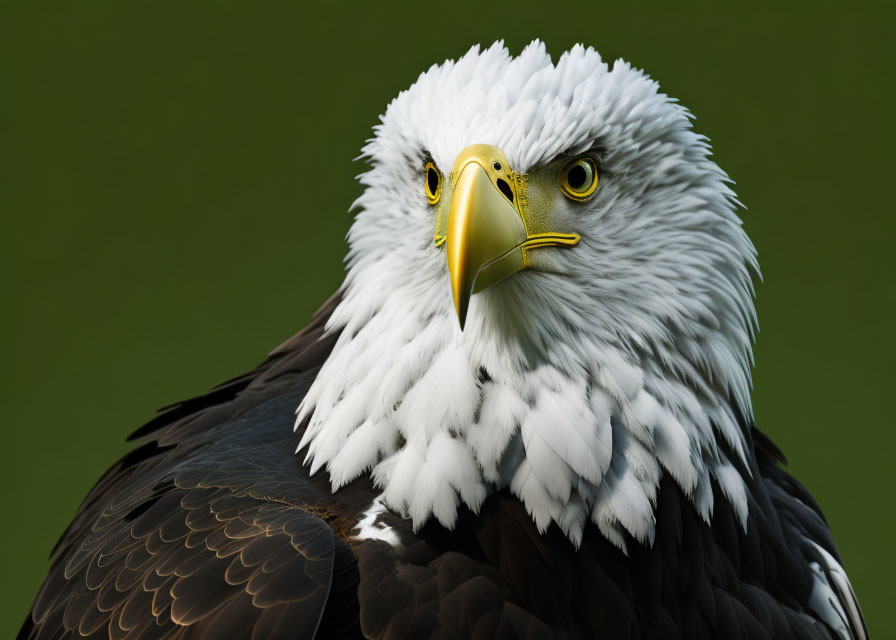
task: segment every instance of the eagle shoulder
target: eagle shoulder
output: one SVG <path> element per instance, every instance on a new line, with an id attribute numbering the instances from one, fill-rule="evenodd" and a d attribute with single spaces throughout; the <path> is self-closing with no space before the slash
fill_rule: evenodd
<path id="1" fill-rule="evenodd" d="M 150 494 L 111 503 L 74 546 L 58 557 L 34 605 L 30 626 L 19 637 L 39 639 L 66 635 L 141 638 L 203 637 L 314 638 L 326 608 L 338 555 L 346 555 L 345 545 L 322 519 L 296 506 L 258 498 L 223 487 L 182 487 L 166 482 Z"/>
<path id="2" fill-rule="evenodd" d="M 350 509 L 330 495 L 329 487 L 309 477 L 294 454 L 292 423 L 294 409 L 336 338 L 324 333 L 324 324 L 336 302 L 334 297 L 317 313 L 309 326 L 278 349 L 253 372 L 224 383 L 205 395 L 171 406 L 131 436 L 142 443 L 110 468 L 88 495 L 52 553 L 50 570 L 18 638 L 98 637 L 123 638 L 272 638 L 357 637 L 357 570 L 350 532 L 354 524 Z"/>

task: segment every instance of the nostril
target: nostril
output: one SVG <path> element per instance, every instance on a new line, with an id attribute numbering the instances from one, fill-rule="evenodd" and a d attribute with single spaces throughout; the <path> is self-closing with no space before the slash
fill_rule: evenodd
<path id="1" fill-rule="evenodd" d="M 513 192 L 510 187 L 508 183 L 504 180 L 499 178 L 496 182 L 498 188 L 508 199 L 512 204 L 514 200 Z"/>

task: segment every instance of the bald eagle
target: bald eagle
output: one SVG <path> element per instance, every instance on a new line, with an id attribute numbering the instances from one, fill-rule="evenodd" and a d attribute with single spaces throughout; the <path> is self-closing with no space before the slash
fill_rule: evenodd
<path id="1" fill-rule="evenodd" d="M 98 481 L 52 553 L 52 566 L 20 634 L 21 638 L 103 637 L 118 638 L 867 638 L 863 616 L 821 511 L 807 491 L 780 467 L 784 456 L 753 424 L 750 390 L 755 317 L 752 282 L 759 275 L 756 253 L 735 212 L 738 202 L 726 175 L 712 160 L 707 139 L 692 130 L 690 114 L 644 73 L 621 60 L 608 66 L 594 49 L 577 46 L 553 62 L 538 40 L 514 58 L 501 43 L 431 68 L 390 104 L 362 154 L 369 163 L 351 230 L 345 282 L 304 329 L 275 350 L 253 371 L 167 409 L 131 436 L 139 443 Z"/>

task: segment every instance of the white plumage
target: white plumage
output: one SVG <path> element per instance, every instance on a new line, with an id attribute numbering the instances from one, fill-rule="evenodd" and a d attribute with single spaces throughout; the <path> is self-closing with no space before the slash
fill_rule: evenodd
<path id="1" fill-rule="evenodd" d="M 691 130 L 689 112 L 661 93 L 649 77 L 620 60 L 609 67 L 594 50 L 576 47 L 553 64 L 539 41 L 513 59 L 501 43 L 431 68 L 392 102 L 363 153 L 372 168 L 360 178 L 365 188 L 349 238 L 348 274 L 329 328 L 343 333 L 298 411 L 298 422 L 310 420 L 300 445 L 314 471 L 326 466 L 334 489 L 371 471 L 387 506 L 420 526 L 433 516 L 450 528 L 461 502 L 476 510 L 488 492 L 505 486 L 521 498 L 541 530 L 555 521 L 576 544 L 588 518 L 621 547 L 623 529 L 644 542 L 653 539 L 653 505 L 661 475 L 671 474 L 707 520 L 712 511 L 711 477 L 716 479 L 744 522 L 748 513 L 741 477 L 716 442 L 725 442 L 734 456 L 743 456 L 744 445 L 733 410 L 750 416 L 751 339 L 755 331 L 751 276 L 758 274 L 755 252 L 734 211 L 737 203 L 726 176 L 711 160 L 707 140 Z M 499 146 L 517 171 L 531 171 L 560 155 L 597 147 L 608 170 L 601 178 L 601 193 L 584 208 L 573 208 L 560 197 L 552 204 L 556 218 L 583 237 L 576 250 L 546 249 L 538 255 L 545 269 L 525 272 L 473 297 L 465 331 L 460 330 L 453 310 L 444 256 L 431 245 L 435 221 L 421 191 L 420 154 L 425 149 L 446 175 L 460 150 L 476 142 Z"/>

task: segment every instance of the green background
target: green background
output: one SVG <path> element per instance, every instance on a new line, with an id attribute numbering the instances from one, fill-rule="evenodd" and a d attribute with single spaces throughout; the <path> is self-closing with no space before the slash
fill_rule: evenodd
<path id="1" fill-rule="evenodd" d="M 0 191 L 2 286 L 2 569 L 0 637 L 13 636 L 45 574 L 47 554 L 86 492 L 106 467 L 127 449 L 122 439 L 160 406 L 197 393 L 254 365 L 266 352 L 304 325 L 312 312 L 341 282 L 349 204 L 360 192 L 353 178 L 364 167 L 352 161 L 389 100 L 433 63 L 462 54 L 471 44 L 503 38 L 515 53 L 533 37 L 543 37 L 554 56 L 580 41 L 641 66 L 695 113 L 697 129 L 712 138 L 718 162 L 736 180 L 747 228 L 757 245 L 765 280 L 757 293 L 761 332 L 756 350 L 755 405 L 758 424 L 782 446 L 794 472 L 814 493 L 829 519 L 874 636 L 892 635 L 893 495 L 894 288 L 892 22 L 871 6 L 745 4 L 721 8 L 706 3 L 621 6 L 618 2 L 479 3 L 370 4 L 81 2 L 4 4 L 0 16 Z"/>

